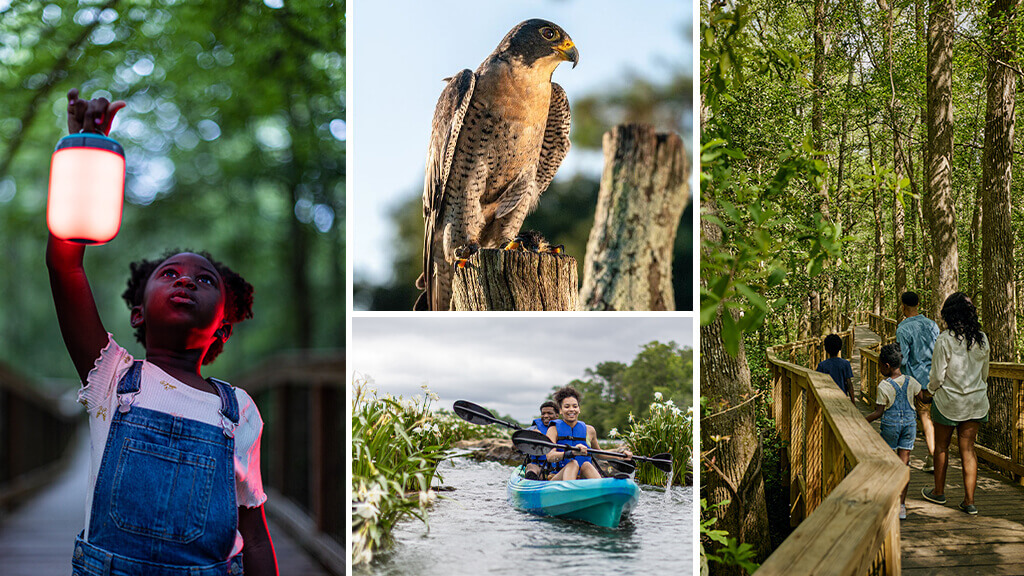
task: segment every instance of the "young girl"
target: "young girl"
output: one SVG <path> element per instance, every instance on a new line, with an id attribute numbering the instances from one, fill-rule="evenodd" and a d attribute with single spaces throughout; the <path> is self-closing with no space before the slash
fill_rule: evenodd
<path id="1" fill-rule="evenodd" d="M 957 432 L 961 458 L 965 495 L 959 507 L 963 512 L 973 515 L 978 513 L 974 500 L 977 477 L 977 459 L 975 443 L 981 424 L 988 421 L 989 402 L 987 392 L 990 347 L 986 336 L 981 330 L 975 306 L 965 294 L 956 291 L 947 298 L 940 313 L 948 329 L 938 335 L 933 352 L 929 388 L 923 395 L 926 402 L 932 401 L 931 415 L 935 428 L 934 484 L 933 490 L 922 489 L 922 496 L 933 503 L 945 504 L 944 488 L 948 464 L 948 449 L 953 431 Z"/>
<path id="2" fill-rule="evenodd" d="M 901 374 L 902 355 L 898 344 L 893 343 L 882 347 L 879 354 L 879 371 L 885 378 L 878 386 L 875 411 L 868 415 L 866 419 L 870 422 L 882 417 L 880 431 L 883 438 L 905 464 L 909 464 L 910 453 L 913 448 L 916 435 L 916 412 L 913 400 L 921 390 L 921 385 L 913 377 Z M 904 486 L 901 496 L 900 519 L 906 519 L 906 503 L 907 486 Z"/>
<path id="3" fill-rule="evenodd" d="M 75 576 L 203 576 L 243 574 L 254 575 L 277 575 L 276 559 L 265 521 L 259 454 L 262 421 L 254 402 L 245 392 L 220 381 L 201 377 L 199 367 L 214 360 L 231 334 L 233 324 L 251 317 L 252 287 L 235 272 L 204 254 L 176 253 L 159 260 L 134 262 L 124 298 L 131 309 L 130 322 L 146 351 L 145 360 L 136 360 L 114 341 L 101 322 L 83 266 L 84 246 L 50 236 L 46 256 L 58 319 L 65 344 L 83 384 L 78 396 L 89 416 L 92 456 L 85 529 L 76 540 L 72 563 Z M 113 116 L 125 103 L 102 100 L 82 101 L 73 89 L 68 95 L 69 128 L 72 133 L 82 131 L 108 133 Z"/>
<path id="4" fill-rule="evenodd" d="M 578 392 L 572 386 L 567 386 L 555 392 L 554 401 L 559 407 L 561 418 L 553 421 L 547 432 L 548 437 L 553 443 L 579 447 L 579 455 L 574 455 L 556 448 L 547 453 L 547 460 L 553 463 L 557 472 L 550 480 L 575 480 L 579 477 L 589 479 L 601 478 L 601 473 L 587 453 L 589 447 L 600 451 L 595 428 L 579 420 L 580 409 Z M 627 448 L 623 453 L 623 460 L 633 458 L 631 453 Z"/>

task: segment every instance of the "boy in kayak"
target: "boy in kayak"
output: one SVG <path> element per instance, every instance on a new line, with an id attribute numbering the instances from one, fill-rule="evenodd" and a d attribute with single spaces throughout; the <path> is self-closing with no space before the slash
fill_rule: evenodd
<path id="1" fill-rule="evenodd" d="M 558 417 L 558 412 L 557 405 L 551 401 L 545 401 L 540 407 L 540 418 L 534 419 L 529 430 L 536 430 L 542 433 L 546 433 L 554 420 Z M 529 456 L 528 454 L 527 459 L 525 479 L 537 480 L 546 479 L 552 468 L 544 456 Z"/>
<path id="2" fill-rule="evenodd" d="M 550 480 L 574 480 L 578 478 L 593 479 L 601 479 L 601 474 L 594 462 L 587 454 L 588 448 L 600 450 L 594 427 L 586 424 L 578 419 L 580 414 L 579 394 L 572 386 L 566 386 L 555 393 L 554 400 L 562 417 L 553 421 L 546 434 L 553 443 L 577 447 L 580 453 L 576 455 L 557 449 L 552 449 L 546 456 L 547 461 L 553 463 L 557 472 Z M 627 449 L 623 451 L 623 460 L 632 459 L 632 453 Z"/>

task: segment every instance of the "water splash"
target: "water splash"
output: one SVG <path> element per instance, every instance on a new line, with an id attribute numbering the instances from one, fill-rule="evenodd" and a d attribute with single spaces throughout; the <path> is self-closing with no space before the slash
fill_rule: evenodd
<path id="1" fill-rule="evenodd" d="M 666 502 L 671 502 L 671 492 L 674 469 L 674 462 L 670 464 L 670 469 L 667 474 L 668 474 L 666 485 L 664 498 Z"/>

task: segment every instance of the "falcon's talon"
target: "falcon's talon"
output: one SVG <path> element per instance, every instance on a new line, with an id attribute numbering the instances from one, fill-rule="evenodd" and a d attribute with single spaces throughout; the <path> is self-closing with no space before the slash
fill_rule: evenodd
<path id="1" fill-rule="evenodd" d="M 549 253 L 556 254 L 563 254 L 565 249 L 563 245 L 555 245 L 553 246 L 549 246 Z"/>
<path id="2" fill-rule="evenodd" d="M 519 237 L 507 243 L 503 248 L 503 250 L 512 251 L 524 249 L 521 241 Z"/>
<path id="3" fill-rule="evenodd" d="M 456 268 L 476 268 L 470 262 L 468 258 L 458 258 L 455 263 Z"/>

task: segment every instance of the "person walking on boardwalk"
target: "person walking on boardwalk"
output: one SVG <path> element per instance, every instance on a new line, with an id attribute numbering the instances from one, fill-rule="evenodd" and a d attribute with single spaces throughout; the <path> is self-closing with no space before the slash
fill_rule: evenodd
<path id="1" fill-rule="evenodd" d="M 922 392 L 923 400 L 931 403 L 931 413 L 936 433 L 934 490 L 922 489 L 922 494 L 925 499 L 938 504 L 945 504 L 944 488 L 948 462 L 948 449 L 953 430 L 957 432 L 962 464 L 965 495 L 959 509 L 971 515 L 978 513 L 974 497 L 977 480 L 977 459 L 975 444 L 980 425 L 988 420 L 989 403 L 987 395 L 990 344 L 985 333 L 981 331 L 976 309 L 971 300 L 962 292 L 956 292 L 947 298 L 940 313 L 948 328 L 937 337 L 933 355 L 929 389 Z"/>
<path id="2" fill-rule="evenodd" d="M 837 385 L 851 400 L 855 404 L 852 367 L 849 361 L 839 357 L 843 344 L 841 337 L 835 334 L 830 334 L 824 338 L 824 346 L 829 357 L 817 365 L 816 372 L 829 374 Z"/>
<path id="3" fill-rule="evenodd" d="M 901 369 L 902 373 L 909 375 L 919 382 L 923 390 L 928 390 L 933 351 L 939 332 L 936 322 L 918 313 L 919 297 L 915 292 L 907 291 L 901 295 L 901 308 L 904 318 L 897 327 L 896 336 L 903 358 Z M 922 471 L 929 472 L 934 470 L 935 430 L 928 406 L 915 397 L 914 407 L 920 422 L 928 454 Z"/>
<path id="4" fill-rule="evenodd" d="M 900 367 L 902 360 L 899 344 L 892 343 L 882 347 L 879 354 L 879 371 L 886 378 L 877 385 L 876 410 L 867 416 L 868 423 L 881 418 L 880 433 L 891 449 L 895 450 L 903 464 L 909 464 L 910 453 L 913 448 L 916 435 L 916 415 L 912 400 L 921 390 L 921 385 L 911 376 L 902 374 Z M 904 486 L 901 496 L 899 519 L 906 519 L 906 502 L 907 486 Z"/>

